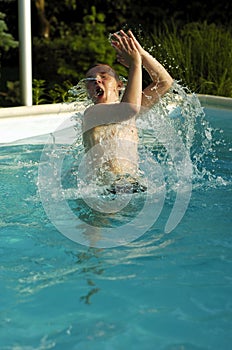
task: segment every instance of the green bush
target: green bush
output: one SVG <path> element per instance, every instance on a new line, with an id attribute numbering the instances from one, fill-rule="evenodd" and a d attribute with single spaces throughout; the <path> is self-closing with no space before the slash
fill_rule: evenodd
<path id="1" fill-rule="evenodd" d="M 34 77 L 37 79 L 45 79 L 49 76 L 50 82 L 55 83 L 60 83 L 65 80 L 69 80 L 74 84 L 83 77 L 89 66 L 96 62 L 104 62 L 113 65 L 115 60 L 115 53 L 108 41 L 108 35 L 105 23 L 104 24 L 105 16 L 101 13 L 96 13 L 95 7 L 91 7 L 91 14 L 87 15 L 83 18 L 83 23 L 76 23 L 75 28 L 68 28 L 66 23 L 60 23 L 59 32 L 59 37 L 50 40 L 35 38 L 33 43 L 34 45 Z M 120 73 L 125 72 L 124 68 L 120 68 Z"/>
<path id="2" fill-rule="evenodd" d="M 2 50 L 4 51 L 8 51 L 10 48 L 14 48 L 18 46 L 18 43 L 13 37 L 9 32 L 8 34 L 8 28 L 6 24 L 4 18 L 5 20 L 6 15 L 0 12 L 0 55 Z"/>
<path id="3" fill-rule="evenodd" d="M 138 25 L 136 35 L 143 46 L 147 48 L 153 56 L 161 62 L 175 79 L 196 93 L 226 96 L 232 98 L 232 28 L 205 22 L 195 22 L 182 25 L 172 22 L 172 24 L 164 24 L 160 27 L 151 28 L 148 33 L 143 33 Z M 115 50 L 110 45 L 108 39 L 112 26 L 107 25 L 105 15 L 92 6 L 89 13 L 85 14 L 81 22 L 69 24 L 65 21 L 58 21 L 54 36 L 49 39 L 33 38 L 33 104 L 64 102 L 68 100 L 68 90 L 84 77 L 85 73 L 92 64 L 98 62 L 103 62 L 113 66 L 121 76 L 127 76 L 127 70 L 116 62 Z M 7 83 L 8 92 L 0 93 L 0 105 L 5 106 L 10 104 L 15 105 L 19 104 L 18 81 Z M 4 19 L 4 15 L 0 13 L 0 50 L 4 51 L 19 45 L 8 32 Z M 71 0 L 70 5 L 74 6 L 76 2 Z M 149 79 L 145 74 L 145 80 Z"/>

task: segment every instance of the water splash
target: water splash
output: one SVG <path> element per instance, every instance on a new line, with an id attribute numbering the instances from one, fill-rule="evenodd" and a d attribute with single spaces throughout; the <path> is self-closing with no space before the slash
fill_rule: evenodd
<path id="1" fill-rule="evenodd" d="M 86 87 L 86 78 L 84 78 L 79 81 L 77 85 L 73 86 L 68 92 L 69 98 L 69 102 L 75 102 L 80 103 L 80 102 L 86 107 L 90 106 L 92 103 L 92 101 L 89 96 Z"/>
<path id="2" fill-rule="evenodd" d="M 140 144 L 139 149 L 141 162 L 147 157 L 155 158 L 162 166 L 164 170 L 168 188 L 175 189 L 176 179 L 175 163 L 168 152 L 168 148 L 170 149 L 174 131 L 183 144 L 191 160 L 193 168 L 193 183 L 198 186 L 207 180 L 207 185 L 215 185 L 216 179 L 216 175 L 212 174 L 212 169 L 207 168 L 209 158 L 213 164 L 218 160 L 215 151 L 216 146 L 223 141 L 215 137 L 218 130 L 213 129 L 205 117 L 205 113 L 196 94 L 192 93 L 188 88 L 175 81 L 170 91 L 153 106 L 150 111 L 140 115 L 137 121 L 137 125 L 140 132 Z M 75 117 L 77 122 L 76 126 L 77 140 L 72 147 L 73 156 L 78 165 L 84 154 L 84 150 L 82 146 L 81 127 L 80 121 L 82 116 L 78 112 Z M 88 96 L 85 83 L 86 79 L 82 79 L 79 83 L 70 90 L 70 92 L 77 102 L 83 102 L 85 107 L 91 106 L 92 102 Z M 162 144 L 161 134 L 166 134 L 165 140 L 166 145 Z M 169 145 L 166 144 L 169 139 Z M 145 146 L 146 152 L 143 151 Z"/>
<path id="3" fill-rule="evenodd" d="M 175 174 L 174 163 L 167 151 L 167 149 L 157 137 L 157 133 L 165 132 L 166 136 L 166 142 L 170 137 L 169 144 L 173 142 L 172 135 L 173 128 L 180 138 L 191 160 L 193 168 L 193 176 L 192 180 L 194 186 L 217 186 L 217 177 L 212 168 L 212 164 L 216 164 L 217 160 L 216 148 L 224 142 L 222 138 L 222 131 L 218 129 L 214 129 L 207 120 L 204 110 L 197 96 L 187 88 L 182 86 L 178 82 L 174 82 L 171 90 L 155 105 L 151 108 L 150 112 L 143 116 L 138 121 L 139 125 L 143 131 L 140 137 L 142 142 L 157 158 L 164 168 L 167 176 L 170 187 L 175 187 Z M 165 119 L 165 125 L 162 123 Z M 161 129 L 165 126 L 165 130 Z"/>

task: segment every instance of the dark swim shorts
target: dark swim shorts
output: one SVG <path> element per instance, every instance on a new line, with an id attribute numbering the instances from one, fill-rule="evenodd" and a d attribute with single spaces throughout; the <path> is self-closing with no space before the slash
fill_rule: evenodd
<path id="1" fill-rule="evenodd" d="M 129 194 L 146 192 L 147 188 L 146 186 L 142 184 L 136 179 L 131 177 L 123 176 L 114 181 L 106 190 L 107 193 L 114 194 L 118 194 L 122 193 L 123 194 L 127 193 Z"/>

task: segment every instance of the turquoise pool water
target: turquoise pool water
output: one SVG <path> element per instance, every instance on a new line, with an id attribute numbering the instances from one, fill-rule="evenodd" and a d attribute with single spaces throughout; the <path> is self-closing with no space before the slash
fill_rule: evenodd
<path id="1" fill-rule="evenodd" d="M 38 167 L 43 145 L 24 145 L 1 147 L 0 204 L 1 211 L 0 278 L 0 350 L 56 349 L 61 350 L 122 350 L 126 349 L 141 350 L 189 350 L 230 349 L 232 341 L 232 227 L 231 219 L 232 129 L 232 111 L 207 107 L 206 114 L 214 133 L 215 156 L 206 155 L 203 166 L 208 172 L 193 183 L 192 196 L 185 215 L 177 227 L 169 235 L 163 231 L 173 203 L 173 198 L 167 198 L 160 217 L 149 230 L 136 240 L 126 245 L 105 249 L 92 248 L 73 242 L 60 233 L 49 220 L 39 198 L 37 185 L 38 177 Z"/>

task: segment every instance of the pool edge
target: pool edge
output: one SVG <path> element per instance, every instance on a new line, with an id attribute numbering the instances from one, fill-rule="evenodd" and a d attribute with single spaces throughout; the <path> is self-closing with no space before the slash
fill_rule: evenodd
<path id="1" fill-rule="evenodd" d="M 28 106 L 6 107 L 0 108 L 0 119 L 9 118 L 22 117 L 26 117 L 30 116 L 30 117 L 42 115 L 46 114 L 56 114 L 67 113 L 77 111 L 75 112 L 82 110 L 83 108 L 83 104 L 81 103 L 76 102 L 68 103 L 48 104 L 38 105 Z"/>
<path id="2" fill-rule="evenodd" d="M 37 116 L 45 114 L 60 114 L 66 112 L 66 113 L 70 112 L 79 111 L 83 110 L 84 107 L 82 103 L 74 102 L 70 103 L 66 103 L 50 104 L 27 106 L 7 107 L 0 108 L 0 119 L 3 118 Z M 204 108 L 205 107 L 212 107 L 219 108 L 232 109 L 232 98 L 217 96 L 210 95 L 196 94 Z"/>
<path id="3" fill-rule="evenodd" d="M 209 95 L 197 94 L 198 97 L 203 107 L 212 107 L 216 108 L 231 109 L 232 111 L 232 98 L 220 96 Z"/>

